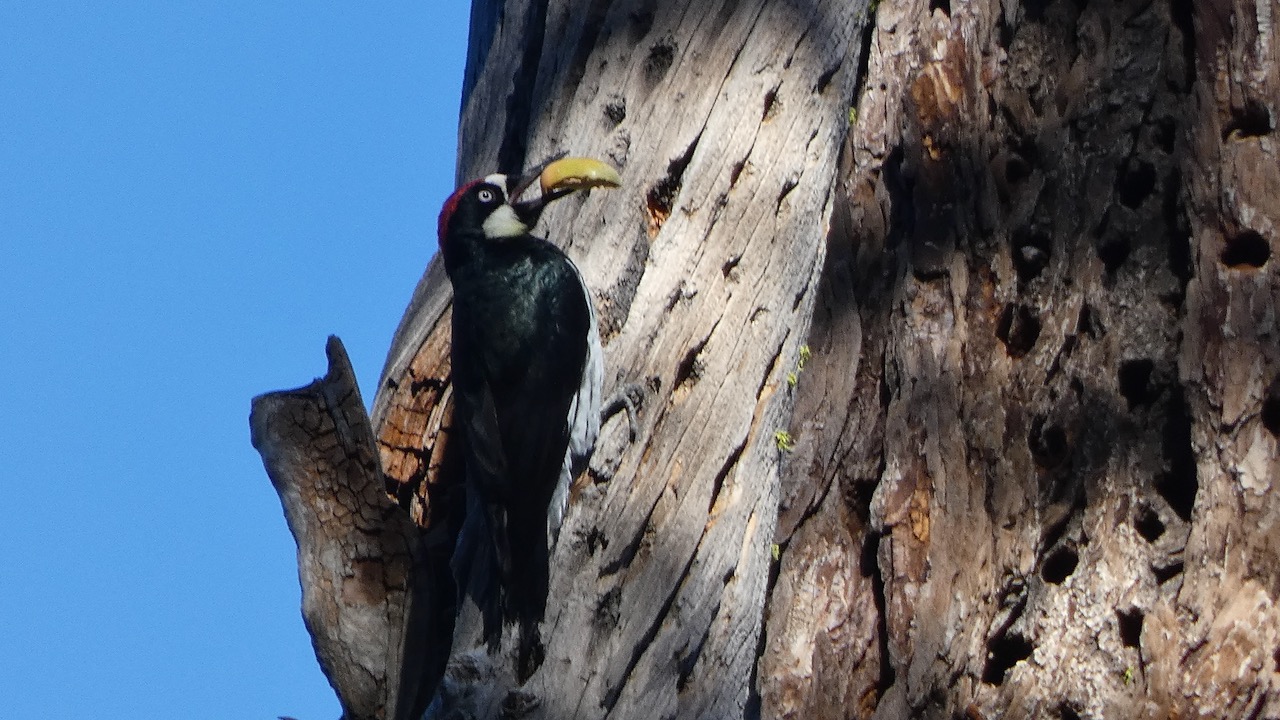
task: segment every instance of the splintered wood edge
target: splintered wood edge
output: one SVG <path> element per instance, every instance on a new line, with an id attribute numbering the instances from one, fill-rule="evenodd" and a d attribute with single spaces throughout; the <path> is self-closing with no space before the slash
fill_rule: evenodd
<path id="1" fill-rule="evenodd" d="M 330 337 L 326 347 L 329 365 L 327 375 L 302 388 L 264 394 L 253 399 L 250 423 L 253 443 L 280 498 L 288 526 L 297 544 L 303 615 L 320 665 L 336 691 L 347 718 L 403 718 L 422 712 L 421 681 L 426 652 L 419 626 L 425 619 L 428 599 L 419 529 L 387 495 L 371 428 L 346 351 L 337 337 Z"/>
<path id="2" fill-rule="evenodd" d="M 450 309 L 446 305 L 439 314 L 419 316 L 428 330 L 418 334 L 410 332 L 398 333 L 396 342 L 413 342 L 411 354 L 404 348 L 392 347 L 391 356 L 405 355 L 409 360 L 401 365 L 389 366 L 374 403 L 373 423 L 383 468 L 396 496 L 418 525 L 428 529 L 446 521 L 439 509 L 430 507 L 429 489 L 440 482 L 451 480 L 441 475 L 448 449 L 452 414 L 452 393 L 450 356 Z"/>

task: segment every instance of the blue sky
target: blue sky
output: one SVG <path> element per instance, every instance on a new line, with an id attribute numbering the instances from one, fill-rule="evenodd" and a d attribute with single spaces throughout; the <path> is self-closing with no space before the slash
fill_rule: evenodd
<path id="1" fill-rule="evenodd" d="M 44 1 L 0 3 L 0 483 L 0 682 L 6 718 L 336 718 L 340 710 L 314 659 L 300 616 L 294 545 L 247 431 L 248 402 L 257 393 L 302 385 L 325 371 L 323 344 L 331 332 L 345 340 L 368 403 L 396 324 L 434 247 L 435 213 L 452 188 L 457 119 L 469 10 L 465 2 L 301 3 L 138 1 L 127 4 Z"/>

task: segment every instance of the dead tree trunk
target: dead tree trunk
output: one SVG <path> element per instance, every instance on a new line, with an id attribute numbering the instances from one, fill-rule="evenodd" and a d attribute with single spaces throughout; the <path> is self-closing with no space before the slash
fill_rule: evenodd
<path id="1" fill-rule="evenodd" d="M 794 418 L 798 447 L 784 475 L 781 572 L 771 596 L 761 675 L 765 717 L 1277 717 L 1274 503 L 1266 494 L 1276 476 L 1277 358 L 1275 269 L 1268 262 L 1280 209 L 1272 114 L 1278 96 L 1273 2 L 1052 2 L 880 3 L 837 216 L 810 338 L 814 358 L 800 382 Z"/>
<path id="2" fill-rule="evenodd" d="M 254 436 L 280 492 L 303 558 L 323 558 L 333 601 L 335 629 L 357 612 L 370 641 L 408 657 L 408 666 L 368 661 L 307 614 L 319 654 L 349 717 L 417 717 L 434 690 L 430 717 L 658 718 L 1280 717 L 1277 504 L 1269 500 L 1280 430 L 1275 266 L 1268 262 L 1280 219 L 1280 171 L 1272 125 L 1280 86 L 1274 0 L 834 2 L 815 0 L 689 3 L 659 0 L 533 2 L 476 0 L 461 123 L 459 180 L 529 164 L 558 151 L 608 158 L 623 171 L 624 189 L 562 201 L 543 221 L 580 265 L 597 302 L 607 362 L 606 391 L 639 382 L 647 388 L 634 441 L 620 418 L 606 424 L 590 470 L 579 482 L 554 554 L 544 665 L 519 689 L 505 663 L 480 651 L 466 615 L 457 624 L 447 560 L 459 519 L 460 460 L 449 445 L 448 284 L 437 261 L 425 273 L 395 338 L 374 404 L 372 428 L 391 502 L 377 511 L 379 537 L 400 537 L 403 510 L 426 531 L 406 545 L 414 559 L 370 612 L 333 589 L 368 568 L 370 547 L 300 531 L 298 505 L 333 503 L 289 487 L 320 486 L 343 466 L 326 432 L 279 433 L 278 394 L 255 400 Z"/>

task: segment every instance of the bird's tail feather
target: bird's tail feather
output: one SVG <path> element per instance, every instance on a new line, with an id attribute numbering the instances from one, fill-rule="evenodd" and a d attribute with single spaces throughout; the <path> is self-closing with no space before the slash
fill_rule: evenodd
<path id="1" fill-rule="evenodd" d="M 519 643 L 517 669 L 523 681 L 541 663 L 542 649 L 538 628 L 545 614 L 549 580 L 549 551 L 544 539 L 546 531 L 546 515 L 536 511 L 528 513 L 511 513 L 508 517 L 510 537 L 535 538 L 539 541 L 507 548 L 509 562 L 503 584 L 503 613 L 506 621 L 517 626 Z"/>
<path id="2" fill-rule="evenodd" d="M 469 596 L 481 614 L 484 639 L 491 652 L 499 648 L 502 630 L 502 605 L 499 589 L 502 576 L 500 563 L 489 526 L 488 514 L 480 510 L 483 505 L 477 494 L 468 489 L 467 498 L 468 508 L 463 525 L 460 531 L 451 564 L 458 591 L 459 608 Z"/>

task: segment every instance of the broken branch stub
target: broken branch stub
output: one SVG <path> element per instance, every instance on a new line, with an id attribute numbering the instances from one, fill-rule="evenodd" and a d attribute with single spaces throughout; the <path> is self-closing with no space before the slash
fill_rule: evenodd
<path id="1" fill-rule="evenodd" d="M 386 494 L 372 431 L 346 351 L 337 337 L 329 337 L 326 349 L 329 365 L 327 375 L 300 389 L 263 394 L 253 400 L 250 421 L 253 443 L 280 498 L 290 531 L 297 542 L 303 616 L 319 661 L 340 700 L 346 720 L 388 720 L 421 716 L 426 698 L 422 697 L 426 650 L 421 627 L 429 600 L 420 530 Z"/>

